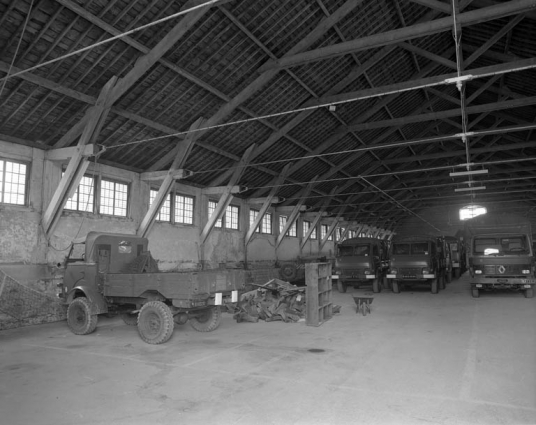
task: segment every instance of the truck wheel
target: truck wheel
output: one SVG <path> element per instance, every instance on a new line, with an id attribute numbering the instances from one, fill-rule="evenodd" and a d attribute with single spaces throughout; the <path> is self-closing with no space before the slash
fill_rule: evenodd
<path id="1" fill-rule="evenodd" d="M 381 279 L 377 278 L 373 280 L 372 287 L 374 293 L 380 293 L 382 288 L 381 289 L 380 280 Z"/>
<path id="2" fill-rule="evenodd" d="M 161 301 L 149 301 L 142 306 L 138 316 L 138 330 L 142 340 L 149 344 L 160 344 L 165 342 L 170 339 L 174 329 L 174 325 L 173 316 L 169 307 Z"/>
<path id="3" fill-rule="evenodd" d="M 205 310 L 202 315 L 190 319 L 190 324 L 195 331 L 204 332 L 210 332 L 218 328 L 221 322 L 221 311 L 219 307 L 213 307 Z"/>
<path id="4" fill-rule="evenodd" d="M 439 283 L 440 278 L 438 277 L 434 279 L 432 279 L 431 286 L 431 292 L 432 294 L 436 294 L 439 292 L 439 288 L 440 282 Z"/>
<path id="5" fill-rule="evenodd" d="M 533 298 L 534 294 L 534 290 L 531 286 L 531 288 L 525 290 L 524 293 L 525 298 Z"/>
<path id="6" fill-rule="evenodd" d="M 479 290 L 478 288 L 472 288 L 472 297 L 475 298 L 479 298 L 480 295 Z"/>
<path id="7" fill-rule="evenodd" d="M 91 304 L 86 297 L 80 297 L 75 299 L 69 304 L 67 312 L 67 322 L 69 327 L 74 334 L 81 335 L 85 335 L 94 331 L 97 325 L 98 317 L 96 314 L 91 314 Z"/>
<path id="8" fill-rule="evenodd" d="M 447 272 L 446 279 L 446 283 L 450 283 L 452 282 L 453 274 L 453 273 L 452 269 L 449 269 Z"/>
<path id="9" fill-rule="evenodd" d="M 337 283 L 337 287 L 339 292 L 341 293 L 345 293 L 347 288 L 344 282 L 340 279 L 339 279 Z"/>
<path id="10" fill-rule="evenodd" d="M 295 280 L 297 277 L 297 268 L 296 264 L 292 263 L 283 263 L 279 271 L 279 274 L 282 279 L 289 281 Z"/>
<path id="11" fill-rule="evenodd" d="M 454 277 L 457 279 L 459 279 L 461 275 L 461 269 L 459 268 L 455 268 L 454 271 Z"/>
<path id="12" fill-rule="evenodd" d="M 392 283 L 392 291 L 395 293 L 400 293 L 400 289 L 399 284 L 396 280 L 393 280 Z"/>
<path id="13" fill-rule="evenodd" d="M 444 272 L 440 274 L 438 278 L 439 288 L 439 289 L 444 290 L 446 287 L 445 280 L 446 280 L 445 276 L 445 272 Z"/>
<path id="14" fill-rule="evenodd" d="M 126 325 L 133 326 L 137 325 L 138 321 L 138 314 L 134 313 L 135 314 L 129 313 L 123 313 L 122 312 L 121 317 L 123 321 Z"/>

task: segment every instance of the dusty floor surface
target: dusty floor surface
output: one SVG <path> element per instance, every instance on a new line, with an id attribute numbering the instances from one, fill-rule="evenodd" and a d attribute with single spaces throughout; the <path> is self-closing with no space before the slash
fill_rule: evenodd
<path id="1" fill-rule="evenodd" d="M 170 341 L 154 347 L 141 341 L 135 327 L 126 326 L 119 318 L 100 318 L 96 333 L 78 337 L 69 331 L 65 322 L 22 328 L 0 332 L 0 423 L 4 425 L 139 424 L 448 424 L 536 424 L 536 298 L 526 300 L 521 294 L 509 293 L 484 294 L 478 299 L 472 299 L 467 283 L 469 277 L 463 276 L 435 296 L 423 288 L 397 294 L 387 291 L 374 295 L 371 315 L 357 315 L 352 295 L 373 293 L 367 288 L 351 289 L 344 295 L 333 290 L 333 303 L 343 306 L 341 312 L 319 327 L 306 326 L 304 322 L 287 324 L 279 322 L 237 323 L 226 313 L 220 328 L 211 333 L 197 333 L 189 325 L 177 326 Z"/>

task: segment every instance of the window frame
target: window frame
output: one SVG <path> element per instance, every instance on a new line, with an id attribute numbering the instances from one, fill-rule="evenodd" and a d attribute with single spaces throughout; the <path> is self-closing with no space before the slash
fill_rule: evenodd
<path id="1" fill-rule="evenodd" d="M 92 209 L 88 210 L 77 208 L 76 209 L 68 208 L 67 205 L 68 202 L 72 197 L 67 200 L 65 204 L 64 209 L 70 212 L 79 212 L 91 214 L 95 213 L 96 206 L 97 192 L 97 178 L 92 174 L 83 174 L 82 179 L 86 178 L 91 179 L 93 184 L 92 187 L 92 194 L 93 200 L 91 203 L 91 208 Z M 76 193 L 78 197 L 77 203 L 78 208 L 80 203 L 80 186 L 83 180 L 81 180 L 72 196 L 74 196 Z M 64 169 L 62 172 L 62 179 L 65 172 Z"/>
<path id="2" fill-rule="evenodd" d="M 166 198 L 169 197 L 169 220 L 164 220 L 156 218 L 157 221 L 161 223 L 168 223 L 174 225 L 194 226 L 195 208 L 195 197 L 171 190 L 168 194 Z M 183 213 L 191 212 L 191 223 L 177 220 L 178 215 L 178 211 L 182 211 L 177 208 L 177 198 L 191 199 L 191 211 L 184 209 Z M 151 193 L 155 193 L 154 199 L 159 190 L 150 187 L 149 196 L 149 208 L 152 204 L 151 197 Z M 161 213 L 160 210 L 157 214 L 157 218 Z M 183 214 L 184 218 L 187 214 Z"/>
<path id="3" fill-rule="evenodd" d="M 273 235 L 273 214 L 267 211 L 263 216 L 261 220 L 255 230 L 254 233 L 269 235 Z M 250 207 L 249 219 L 249 223 L 250 227 L 253 225 L 257 218 L 260 211 Z M 265 231 L 266 221 L 269 218 L 270 223 L 269 224 L 269 231 Z"/>
<path id="4" fill-rule="evenodd" d="M 240 231 L 240 208 L 238 205 L 230 204 L 226 207 L 225 211 L 219 219 L 215 222 L 214 227 L 220 229 L 226 229 L 231 230 Z M 230 209 L 236 209 L 236 227 L 231 227 L 227 215 Z M 217 208 L 218 202 L 213 200 L 209 199 L 207 203 L 208 220 L 212 215 L 210 210 L 214 211 Z M 211 208 L 211 203 L 214 206 Z M 232 219 L 230 223 L 232 224 Z"/>
<path id="5" fill-rule="evenodd" d="M 130 214 L 131 193 L 131 183 L 123 181 L 117 179 L 100 177 L 98 180 L 98 201 L 97 208 L 98 214 L 111 217 L 124 218 L 129 218 Z M 115 209 L 115 196 L 116 192 L 115 185 L 120 184 L 126 186 L 126 198 L 125 215 L 110 214 L 103 212 L 103 206 L 102 202 L 103 192 L 103 182 L 114 183 L 114 204 L 113 209 Z"/>
<path id="6" fill-rule="evenodd" d="M 0 161 L 4 163 L 3 164 L 0 186 L 0 205 L 24 207 L 29 205 L 30 178 L 31 166 L 31 162 L 22 160 L 15 159 L 4 157 L 0 157 Z M 24 178 L 24 192 L 22 196 L 23 200 L 22 203 L 12 203 L 4 201 L 6 193 L 5 190 L 6 179 L 5 178 L 7 171 L 6 163 L 9 162 L 15 164 L 24 165 L 26 168 Z M 13 195 L 11 192 L 8 194 Z"/>

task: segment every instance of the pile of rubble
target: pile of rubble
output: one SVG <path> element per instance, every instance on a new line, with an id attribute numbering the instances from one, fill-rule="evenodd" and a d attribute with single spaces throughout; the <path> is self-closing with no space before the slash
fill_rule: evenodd
<path id="1" fill-rule="evenodd" d="M 236 305 L 233 317 L 238 323 L 243 322 L 259 322 L 257 320 L 272 321 L 296 322 L 305 317 L 305 287 L 299 287 L 275 278 L 262 285 L 255 284 L 258 288 L 241 295 L 240 299 Z"/>

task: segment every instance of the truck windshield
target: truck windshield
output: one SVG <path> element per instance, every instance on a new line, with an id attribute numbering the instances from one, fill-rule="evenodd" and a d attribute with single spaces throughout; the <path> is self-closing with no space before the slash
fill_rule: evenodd
<path id="1" fill-rule="evenodd" d="M 495 255 L 518 254 L 529 254 L 529 249 L 527 239 L 523 234 L 519 236 L 513 236 L 503 237 L 499 236 L 493 237 L 478 237 L 474 239 L 474 253 L 482 255 Z"/>
<path id="2" fill-rule="evenodd" d="M 339 256 L 368 256 L 370 252 L 370 246 L 366 244 L 361 245 L 341 246 L 339 246 Z"/>
<path id="3" fill-rule="evenodd" d="M 413 243 L 395 243 L 393 246 L 393 251 L 392 251 L 394 255 L 429 255 L 429 247 L 427 242 L 415 242 Z"/>

